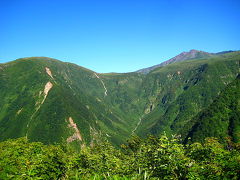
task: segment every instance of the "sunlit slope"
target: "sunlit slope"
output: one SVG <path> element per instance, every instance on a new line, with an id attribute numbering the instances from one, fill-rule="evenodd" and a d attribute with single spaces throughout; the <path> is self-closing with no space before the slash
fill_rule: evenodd
<path id="1" fill-rule="evenodd" d="M 98 136 L 102 135 L 107 137 L 112 141 L 117 144 L 130 135 L 129 134 L 130 130 L 125 128 L 130 126 L 123 119 L 110 105 L 106 103 L 107 99 L 103 85 L 103 80 L 94 72 L 70 63 L 65 63 L 55 60 L 47 58 L 26 58 L 1 65 L 0 77 L 0 96 L 1 100 L 0 105 L 0 135 L 1 140 L 19 137 L 26 136 L 31 140 L 49 143 L 71 140 L 69 137 L 73 136 L 72 141 L 78 141 L 81 143 L 88 143 L 94 140 L 94 136 Z M 79 130 L 80 136 L 77 136 L 76 130 L 70 124 L 70 118 L 73 120 Z"/>
<path id="2" fill-rule="evenodd" d="M 212 102 L 225 87 L 228 84 L 234 80 L 239 72 L 240 52 L 236 52 L 202 60 L 194 60 L 177 63 L 156 69 L 147 75 L 142 84 L 142 96 L 147 97 L 148 101 L 145 107 L 145 114 L 137 131 L 138 134 L 146 134 L 150 133 L 157 134 L 165 132 L 169 134 L 179 134 L 181 130 L 188 121 L 204 108 L 210 105 Z"/>
<path id="3" fill-rule="evenodd" d="M 23 58 L 15 61 L 0 65 L 0 140 L 19 137 L 26 136 L 32 141 L 40 141 L 46 143 L 65 142 L 77 145 L 91 144 L 103 137 L 109 139 L 113 144 L 118 145 L 122 143 L 133 134 L 137 134 L 143 136 L 147 134 L 160 134 L 164 132 L 168 134 L 181 134 L 187 137 L 193 125 L 190 123 L 197 114 L 209 106 L 218 95 L 226 88 L 228 84 L 234 81 L 239 73 L 240 52 L 231 52 L 204 59 L 192 59 L 188 61 L 172 63 L 163 67 L 157 68 L 147 74 L 135 73 L 118 73 L 100 74 L 79 66 L 69 63 L 65 63 L 54 59 L 42 57 Z M 211 127 L 207 130 L 211 131 Z"/>
<path id="4" fill-rule="evenodd" d="M 194 141 L 203 142 L 206 137 L 218 137 L 222 142 L 226 141 L 226 137 L 231 137 L 234 142 L 240 142 L 240 74 L 238 77 L 223 90 L 220 94 L 213 102 L 209 107 L 207 107 L 196 116 L 188 123 L 184 127 L 182 130 L 183 137 L 185 138 L 185 142 L 189 142 Z"/>

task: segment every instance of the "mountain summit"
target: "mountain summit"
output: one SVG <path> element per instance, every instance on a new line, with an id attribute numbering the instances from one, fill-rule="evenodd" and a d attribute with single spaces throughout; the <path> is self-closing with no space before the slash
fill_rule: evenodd
<path id="1" fill-rule="evenodd" d="M 214 55 L 215 54 L 206 52 L 193 49 L 188 52 L 183 52 L 176 56 L 172 58 L 157 65 L 156 65 L 146 68 L 138 70 L 137 72 L 146 74 L 155 69 L 159 67 L 160 67 L 177 62 L 179 62 L 192 59 L 199 59 L 206 58 L 210 57 Z"/>

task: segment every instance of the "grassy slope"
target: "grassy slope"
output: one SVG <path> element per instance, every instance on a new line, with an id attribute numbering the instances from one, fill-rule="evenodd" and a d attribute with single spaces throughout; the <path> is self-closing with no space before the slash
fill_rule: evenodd
<path id="1" fill-rule="evenodd" d="M 28 131 L 28 137 L 32 140 L 47 143 L 66 141 L 66 139 L 74 133 L 72 129 L 68 127 L 68 118 L 72 117 L 83 137 L 85 143 L 89 143 L 94 140 L 97 136 L 104 136 L 108 138 L 115 144 L 120 144 L 129 137 L 133 130 L 137 127 L 136 133 L 140 135 L 144 135 L 148 133 L 153 133 L 157 134 L 165 131 L 168 133 L 179 133 L 182 128 L 199 112 L 205 107 L 211 104 L 213 100 L 225 86 L 235 79 L 236 75 L 239 71 L 240 52 L 234 52 L 206 59 L 186 61 L 169 65 L 164 67 L 158 68 L 146 75 L 136 73 L 116 74 L 95 74 L 95 72 L 89 70 L 70 63 L 65 63 L 55 60 L 47 58 L 26 58 L 0 65 L 0 97 L 2 101 L 0 103 L 0 140 L 25 136 Z M 45 101 L 37 111 L 38 107 L 35 103 L 43 101 L 43 95 L 39 96 L 39 92 L 43 90 L 45 85 L 49 80 L 53 85 Z M 54 80 L 45 72 L 45 67 L 49 67 L 52 72 Z M 107 88 L 107 95 L 104 94 Z"/>
<path id="2" fill-rule="evenodd" d="M 226 141 L 225 137 L 232 137 L 234 142 L 240 142 L 240 75 L 234 81 L 227 86 L 213 102 L 211 105 L 202 111 L 188 123 L 185 126 L 182 130 L 182 134 L 183 134 L 185 138 L 185 142 L 187 142 L 189 137 L 191 138 L 191 141 L 203 142 L 206 137 L 218 137 L 222 141 Z"/>
<path id="3" fill-rule="evenodd" d="M 119 144 L 124 139 L 130 135 L 123 127 L 127 126 L 126 122 L 121 119 L 121 115 L 114 109 L 111 110 L 111 106 L 105 102 L 104 91 L 102 84 L 92 71 L 83 68 L 69 63 L 65 63 L 47 58 L 28 58 L 18 60 L 13 62 L 1 65 L 0 79 L 1 89 L 1 95 L 0 128 L 1 140 L 25 136 L 27 132 L 30 139 L 36 141 L 40 141 L 46 143 L 65 141 L 67 137 L 74 133 L 68 126 L 67 118 L 72 117 L 77 125 L 86 142 L 90 142 L 93 138 L 93 134 L 99 134 L 104 133 L 104 136 L 108 135 L 115 144 Z M 38 107 L 35 102 L 42 102 L 43 95 L 39 96 L 39 92 L 43 90 L 45 85 L 48 81 L 52 82 L 53 86 L 48 95 L 45 101 L 37 111 Z M 47 75 L 44 68 L 47 67 L 52 71 L 54 79 Z M 29 122 L 29 127 L 26 126 Z M 19 109 L 22 111 L 18 113 Z"/>
<path id="4" fill-rule="evenodd" d="M 152 133 L 157 134 L 165 131 L 168 133 L 179 133 L 186 123 L 194 116 L 205 107 L 209 105 L 213 100 L 227 84 L 234 80 L 239 71 L 240 52 L 232 53 L 204 60 L 192 60 L 174 64 L 161 68 L 159 68 L 151 72 L 146 78 L 142 89 L 147 93 L 143 94 L 149 99 L 148 103 L 148 107 L 156 107 L 150 113 L 145 115 L 141 125 L 137 132 L 140 134 Z"/>

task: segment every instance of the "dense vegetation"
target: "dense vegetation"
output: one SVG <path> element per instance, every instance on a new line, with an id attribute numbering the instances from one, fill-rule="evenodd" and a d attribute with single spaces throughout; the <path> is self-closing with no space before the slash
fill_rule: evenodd
<path id="1" fill-rule="evenodd" d="M 169 138 L 164 135 L 159 137 L 150 136 L 145 139 L 141 139 L 135 136 L 130 139 L 127 144 L 121 146 L 121 149 L 115 149 L 108 141 L 102 141 L 91 147 L 85 147 L 78 152 L 71 150 L 71 148 L 65 145 L 44 145 L 39 142 L 29 142 L 24 138 L 12 140 L 8 140 L 0 143 L 0 179 L 194 179 L 240 179 L 240 148 L 239 144 L 235 144 L 230 141 L 226 148 L 214 138 L 207 138 L 204 143 L 196 143 L 189 145 L 183 145 L 179 143 L 179 139 L 175 137 Z"/>
<path id="2" fill-rule="evenodd" d="M 124 142 L 134 133 L 142 137 L 151 134 L 158 135 L 164 132 L 168 135 L 175 134 L 181 134 L 184 140 L 191 136 L 193 141 L 199 141 L 212 136 L 222 139 L 226 136 L 231 136 L 237 143 L 239 138 L 236 138 L 239 130 L 239 117 L 236 121 L 225 119 L 221 120 L 217 118 L 215 125 L 217 132 L 221 132 L 222 127 L 233 126 L 228 133 L 217 133 L 208 127 L 211 121 L 200 120 L 204 126 L 198 126 L 197 131 L 192 129 L 197 122 L 196 116 L 210 106 L 213 102 L 239 74 L 240 51 L 210 56 L 173 63 L 155 69 L 147 74 L 135 73 L 119 73 L 100 74 L 76 65 L 48 58 L 40 57 L 24 58 L 4 64 L 0 64 L 0 141 L 27 136 L 30 141 L 38 141 L 45 144 L 62 143 L 69 143 L 76 147 L 92 144 L 98 135 L 105 136 L 113 145 L 118 146 Z M 45 98 L 44 92 L 47 83 L 51 83 L 52 87 Z M 74 127 L 74 123 L 78 130 L 79 134 L 77 137 Z M 51 76 L 46 72 L 47 67 L 52 72 Z M 231 109 L 229 102 L 225 110 Z M 196 132 L 196 136 L 192 136 L 190 132 Z M 74 120 L 71 126 L 70 119 Z"/>
<path id="3" fill-rule="evenodd" d="M 223 142 L 225 141 L 225 137 L 231 137 L 234 142 L 240 142 L 240 75 L 238 75 L 236 79 L 225 88 L 209 107 L 206 108 L 202 111 L 188 123 L 184 127 L 181 134 L 188 133 L 185 137 L 185 142 L 187 142 L 189 137 L 191 137 L 191 141 L 203 142 L 206 137 L 213 137 L 211 136 L 218 137 Z M 211 130 L 208 130 L 210 126 Z"/>
<path id="4" fill-rule="evenodd" d="M 150 113 L 144 115 L 142 123 L 137 132 L 139 134 L 149 134 L 147 133 L 156 134 L 163 133 L 164 131 L 168 134 L 180 134 L 185 125 L 190 121 L 201 111 L 209 106 L 226 87 L 230 83 L 235 80 L 239 72 L 239 63 L 240 57 L 238 53 L 230 53 L 220 57 L 215 57 L 204 60 L 195 60 L 180 62 L 182 63 L 171 64 L 161 68 L 156 69 L 146 76 L 142 89 L 147 90 L 146 94 L 149 100 L 147 103 L 150 107 L 153 107 Z"/>

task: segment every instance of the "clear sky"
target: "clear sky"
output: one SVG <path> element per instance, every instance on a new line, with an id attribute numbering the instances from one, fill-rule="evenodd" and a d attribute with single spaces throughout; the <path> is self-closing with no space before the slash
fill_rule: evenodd
<path id="1" fill-rule="evenodd" d="M 158 64 L 184 51 L 195 49 L 211 52 L 216 52 L 226 50 L 240 50 L 240 0 L 0 0 L 0 62 L 7 62 L 21 57 L 40 56 L 45 56 L 55 58 L 63 61 L 72 62 L 98 72 L 127 72 L 136 70 Z"/>

